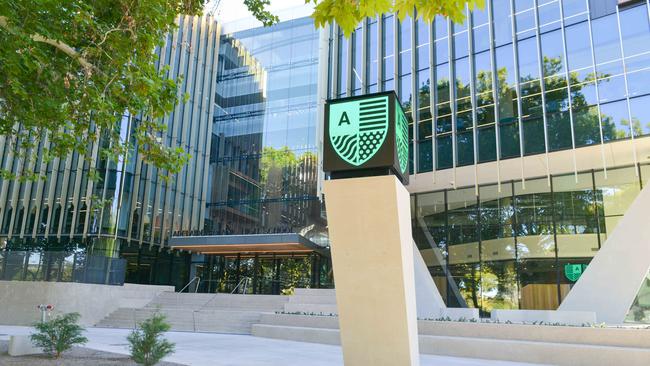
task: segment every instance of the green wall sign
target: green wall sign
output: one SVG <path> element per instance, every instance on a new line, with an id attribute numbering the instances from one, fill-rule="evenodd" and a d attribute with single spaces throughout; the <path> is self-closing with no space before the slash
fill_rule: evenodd
<path id="1" fill-rule="evenodd" d="M 330 100 L 326 103 L 325 113 L 324 150 L 324 170 L 331 173 L 332 178 L 388 174 L 396 174 L 406 185 L 408 178 L 409 146 L 408 121 L 393 91 L 355 97 Z"/>
<path id="2" fill-rule="evenodd" d="M 578 280 L 581 276 L 587 266 L 586 264 L 574 264 L 569 263 L 565 264 L 564 269 L 565 276 L 569 281 L 574 282 Z"/>

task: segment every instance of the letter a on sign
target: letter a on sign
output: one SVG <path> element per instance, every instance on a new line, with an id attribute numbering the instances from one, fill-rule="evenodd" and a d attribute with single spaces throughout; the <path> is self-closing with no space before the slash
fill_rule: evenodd
<path id="1" fill-rule="evenodd" d="M 338 125 L 340 126 L 345 123 L 349 125 L 350 125 L 350 122 L 347 113 L 344 111 L 342 114 L 341 119 L 340 117 L 339 123 Z"/>

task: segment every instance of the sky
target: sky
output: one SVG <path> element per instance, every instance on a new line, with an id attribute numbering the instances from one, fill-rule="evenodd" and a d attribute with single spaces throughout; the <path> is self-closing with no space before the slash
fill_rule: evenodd
<path id="1" fill-rule="evenodd" d="M 218 20 L 224 23 L 251 17 L 251 15 L 244 4 L 243 0 L 210 0 L 206 5 L 206 10 L 208 11 L 213 10 L 216 4 L 216 10 L 214 14 Z M 271 5 L 266 9 L 273 13 L 290 8 L 295 8 L 302 7 L 306 9 L 305 0 L 271 0 Z M 282 20 L 282 14 L 278 14 Z"/>

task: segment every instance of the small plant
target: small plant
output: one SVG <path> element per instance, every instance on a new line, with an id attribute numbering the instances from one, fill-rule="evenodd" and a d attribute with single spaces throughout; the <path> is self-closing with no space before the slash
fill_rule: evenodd
<path id="1" fill-rule="evenodd" d="M 174 344 L 162 338 L 162 334 L 170 329 L 170 325 L 165 320 L 165 316 L 157 313 L 150 318 L 138 324 L 138 328 L 133 331 L 127 338 L 130 345 L 131 357 L 136 363 L 147 366 L 151 366 L 155 365 L 166 356 L 173 353 L 175 348 Z"/>
<path id="2" fill-rule="evenodd" d="M 81 334 L 86 330 L 77 323 L 80 317 L 79 313 L 66 313 L 68 314 L 59 315 L 48 321 L 36 323 L 34 326 L 38 332 L 30 335 L 31 341 L 38 347 L 42 348 L 44 352 L 50 354 L 55 358 L 59 358 L 63 352 L 67 351 L 73 346 L 87 343 L 88 339 Z"/>

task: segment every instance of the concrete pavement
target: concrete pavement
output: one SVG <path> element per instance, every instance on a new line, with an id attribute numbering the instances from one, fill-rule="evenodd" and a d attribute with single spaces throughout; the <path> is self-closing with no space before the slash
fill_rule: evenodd
<path id="1" fill-rule="evenodd" d="M 176 343 L 176 352 L 164 360 L 194 366 L 305 366 L 343 366 L 341 348 L 337 346 L 269 339 L 243 335 L 179 332 L 170 332 L 165 335 L 170 341 Z M 122 354 L 129 354 L 126 338 L 130 331 L 124 329 L 88 328 L 86 334 L 89 342 L 85 347 L 97 350 Z M 530 364 L 426 355 L 420 355 L 421 366 L 522 366 Z M 12 326 L 0 326 L 0 339 L 7 340 L 9 335 L 29 334 L 33 331 L 30 327 Z"/>

